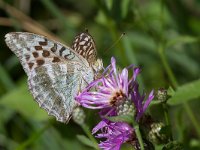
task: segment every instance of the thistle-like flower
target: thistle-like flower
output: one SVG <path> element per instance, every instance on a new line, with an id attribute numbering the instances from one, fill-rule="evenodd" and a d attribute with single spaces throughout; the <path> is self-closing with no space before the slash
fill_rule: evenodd
<path id="1" fill-rule="evenodd" d="M 136 83 L 133 88 L 133 92 L 131 92 L 131 98 L 134 103 L 135 107 L 136 107 L 137 113 L 136 120 L 138 121 L 142 116 L 146 110 L 153 98 L 154 98 L 153 91 L 151 91 L 146 101 L 144 103 L 145 95 L 147 94 L 140 95 L 138 87 L 140 86 Z"/>
<path id="2" fill-rule="evenodd" d="M 111 64 L 105 69 L 104 74 L 101 78 L 95 80 L 91 83 L 80 93 L 75 98 L 78 103 L 84 107 L 91 109 L 100 109 L 99 113 L 102 120 L 93 130 L 93 134 L 98 133 L 96 137 L 99 138 L 104 138 L 105 140 L 100 143 L 99 147 L 106 150 L 119 150 L 122 144 L 129 141 L 133 141 L 133 137 L 135 137 L 134 129 L 128 123 L 124 122 L 113 122 L 106 119 L 106 117 L 129 115 L 133 115 L 137 122 L 142 116 L 150 103 L 154 97 L 153 90 L 149 95 L 146 101 L 144 101 L 145 97 L 145 94 L 140 94 L 138 89 L 139 85 L 136 80 L 137 75 L 140 73 L 140 69 L 136 67 L 134 68 L 132 64 L 130 67 L 125 68 L 120 72 L 117 71 L 115 58 L 111 57 Z M 133 72 L 131 77 L 128 76 L 130 69 Z"/>
<path id="3" fill-rule="evenodd" d="M 107 140 L 100 142 L 99 146 L 101 149 L 108 150 L 120 150 L 121 145 L 127 142 L 132 140 L 133 138 L 134 133 L 134 129 L 129 125 L 127 123 L 121 122 L 112 122 L 108 120 L 104 119 L 95 127 L 94 128 L 92 132 L 94 134 L 98 132 L 99 132 L 96 137 L 99 138 L 103 138 Z"/>
<path id="4" fill-rule="evenodd" d="M 136 80 L 137 75 L 141 72 L 139 68 L 135 68 L 132 66 L 128 68 L 124 68 L 121 72 L 122 73 L 118 73 L 116 66 L 116 60 L 112 56 L 111 61 L 111 65 L 110 65 L 106 68 L 105 75 L 89 84 L 87 88 L 84 90 L 77 97 L 76 95 L 76 100 L 84 107 L 91 109 L 101 109 L 101 116 L 108 116 L 125 115 L 133 113 L 136 113 L 136 119 L 138 120 L 142 115 L 145 111 L 153 98 L 154 98 L 153 91 L 150 94 L 146 102 L 144 102 L 145 94 L 141 95 L 140 94 L 138 88 L 138 84 Z M 129 80 L 128 73 L 131 68 L 133 72 L 133 74 Z"/>

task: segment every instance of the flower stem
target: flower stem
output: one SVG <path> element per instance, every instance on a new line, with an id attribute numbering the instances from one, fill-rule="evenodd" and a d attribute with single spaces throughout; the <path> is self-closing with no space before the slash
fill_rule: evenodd
<path id="1" fill-rule="evenodd" d="M 164 111 L 165 120 L 167 125 L 170 125 L 170 121 L 168 111 L 166 107 L 167 107 L 165 102 L 164 104 L 163 102 L 162 106 Z"/>
<path id="2" fill-rule="evenodd" d="M 144 150 L 144 143 L 143 142 L 141 133 L 139 128 L 139 124 L 138 123 L 134 121 L 133 123 L 133 127 L 135 130 L 136 135 L 140 145 L 140 149 L 143 150 Z"/>
<path id="3" fill-rule="evenodd" d="M 160 45 L 158 49 L 159 54 L 163 65 L 165 70 L 166 70 L 166 71 L 173 86 L 175 89 L 178 85 L 178 84 L 174 75 L 167 61 L 164 53 L 164 49 L 162 45 Z"/>
<path id="4" fill-rule="evenodd" d="M 168 104 L 164 103 L 162 105 L 164 112 L 165 120 L 167 125 L 170 126 L 171 126 L 170 119 L 168 111 L 167 105 Z M 172 131 L 170 127 L 170 135 L 169 133 L 170 137 L 169 136 L 171 142 L 172 141 L 173 141 Z"/>
<path id="5" fill-rule="evenodd" d="M 197 134 L 200 140 L 200 128 L 199 127 L 200 125 L 195 117 L 195 116 L 188 103 L 186 102 L 183 103 L 184 108 L 186 111 L 189 117 L 193 124 L 193 125 L 195 128 L 197 132 Z"/>
<path id="6" fill-rule="evenodd" d="M 85 133 L 88 137 L 96 146 L 96 150 L 99 150 L 97 141 L 96 140 L 91 133 L 91 131 L 90 131 L 88 126 L 86 124 L 82 124 L 80 125 Z"/>
<path id="7" fill-rule="evenodd" d="M 158 50 L 161 60 L 166 71 L 172 84 L 175 89 L 178 87 L 178 83 L 168 63 L 168 62 L 164 53 L 164 48 L 163 46 L 159 46 Z M 184 101 L 183 106 L 186 111 L 186 112 L 190 119 L 192 123 L 195 128 L 196 132 L 197 130 L 198 137 L 200 137 L 200 131 L 199 124 L 196 118 L 195 117 L 195 116 L 189 105 L 189 103 L 185 102 Z"/>

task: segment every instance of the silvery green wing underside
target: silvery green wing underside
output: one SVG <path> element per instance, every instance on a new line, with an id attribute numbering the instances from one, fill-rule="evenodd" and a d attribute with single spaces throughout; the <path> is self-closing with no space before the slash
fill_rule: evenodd
<path id="1" fill-rule="evenodd" d="M 11 50 L 16 54 L 20 61 L 24 69 L 28 76 L 28 82 L 30 91 L 35 99 L 39 104 L 39 106 L 46 110 L 49 114 L 55 116 L 58 121 L 64 122 L 68 121 L 73 110 L 77 105 L 74 99 L 75 95 L 94 79 L 94 76 L 92 68 L 89 65 L 86 59 L 76 52 L 70 48 L 58 42 L 49 39 L 43 36 L 31 33 L 21 32 L 14 32 L 6 34 L 5 39 L 6 43 Z"/>
<path id="2" fill-rule="evenodd" d="M 57 64 L 49 65 L 49 64 L 39 67 L 32 71 L 30 77 L 28 78 L 29 88 L 35 99 L 41 107 L 45 109 L 48 113 L 50 115 L 51 115 L 55 116 L 57 120 L 63 122 L 67 122 L 70 118 L 72 112 L 77 105 L 77 104 L 74 99 L 77 93 L 93 80 L 93 73 L 91 69 L 86 68 L 81 64 L 77 62 L 69 62 L 65 64 Z"/>

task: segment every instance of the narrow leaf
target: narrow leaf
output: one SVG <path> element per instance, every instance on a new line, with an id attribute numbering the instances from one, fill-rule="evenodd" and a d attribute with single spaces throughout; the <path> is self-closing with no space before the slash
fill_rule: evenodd
<path id="1" fill-rule="evenodd" d="M 185 36 L 181 36 L 171 40 L 167 43 L 167 47 L 168 47 L 178 44 L 184 44 L 198 42 L 199 39 L 198 38 L 186 35 Z"/>
<path id="2" fill-rule="evenodd" d="M 200 79 L 195 81 L 194 81 L 186 84 L 179 87 L 178 88 L 176 92 L 174 94 L 168 101 L 169 104 L 174 105 L 181 104 L 187 101 L 200 97 L 200 91 L 199 93 L 200 85 Z"/>
<path id="3" fill-rule="evenodd" d="M 92 147 L 96 149 L 96 146 L 90 139 L 83 135 L 77 135 L 78 140 L 85 145 L 90 146 L 88 147 Z"/>
<path id="4" fill-rule="evenodd" d="M 34 119 L 39 120 L 46 120 L 49 118 L 47 114 L 44 110 L 40 109 L 39 105 L 36 102 L 32 97 L 28 89 L 26 82 L 24 82 L 16 89 L 15 89 L 1 97 L 0 101 L 0 105 L 2 105 L 6 107 L 6 108 L 10 108 L 10 109 L 18 112 L 25 116 L 25 117 Z"/>
<path id="5" fill-rule="evenodd" d="M 107 117 L 105 118 L 113 122 L 122 122 L 133 123 L 134 119 L 133 121 L 134 117 L 130 115 L 123 115 L 119 116 Z"/>

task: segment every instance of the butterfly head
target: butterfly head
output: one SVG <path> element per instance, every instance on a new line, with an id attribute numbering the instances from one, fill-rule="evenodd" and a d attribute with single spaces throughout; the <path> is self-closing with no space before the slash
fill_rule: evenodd
<path id="1" fill-rule="evenodd" d="M 94 61 L 95 62 L 91 64 L 92 67 L 95 73 L 97 73 L 103 69 L 103 64 L 102 59 L 96 59 L 98 60 Z"/>

